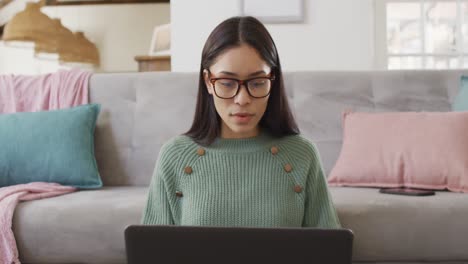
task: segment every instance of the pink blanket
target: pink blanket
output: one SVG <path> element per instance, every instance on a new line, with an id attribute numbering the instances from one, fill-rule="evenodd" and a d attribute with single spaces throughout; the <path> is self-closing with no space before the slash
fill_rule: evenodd
<path id="1" fill-rule="evenodd" d="M 0 75 L 0 114 L 4 113 L 25 112 L 34 112 L 44 110 L 52 110 L 72 107 L 88 103 L 88 83 L 92 72 L 75 69 L 70 71 L 62 70 L 58 72 L 35 76 L 21 75 Z"/>
<path id="2" fill-rule="evenodd" d="M 63 70 L 59 72 L 36 76 L 18 75 L 0 75 L 0 114 L 19 112 L 30 112 L 68 108 L 88 103 L 88 83 L 92 72 L 84 71 L 76 69 L 68 71 Z M 19 256 L 12 228 L 13 213 L 18 202 L 39 199 L 56 196 L 72 192 L 76 190 L 75 188 L 61 185 L 56 183 L 33 182 L 28 184 L 22 184 L 0 188 L 0 264 L 7 263 L 19 263 Z"/>
<path id="3" fill-rule="evenodd" d="M 17 248 L 16 243 L 12 229 L 12 221 L 14 210 L 19 201 L 25 201 L 34 200 L 57 196 L 73 192 L 77 189 L 76 188 L 62 185 L 56 183 L 34 182 L 32 183 L 22 184 L 0 188 L 0 263 L 13 263 L 17 264 L 20 263 L 19 258 L 19 254 Z"/>

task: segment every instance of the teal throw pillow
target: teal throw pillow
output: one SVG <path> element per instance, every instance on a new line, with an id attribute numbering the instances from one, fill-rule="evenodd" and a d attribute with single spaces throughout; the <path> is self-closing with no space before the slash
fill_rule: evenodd
<path id="1" fill-rule="evenodd" d="M 102 187 L 102 183 L 98 170 L 94 152 L 94 134 L 97 117 L 100 111 L 100 104 L 89 104 L 67 109 L 38 112 L 24 112 L 0 115 L 0 187 L 33 182 L 52 182 L 87 189 Z"/>

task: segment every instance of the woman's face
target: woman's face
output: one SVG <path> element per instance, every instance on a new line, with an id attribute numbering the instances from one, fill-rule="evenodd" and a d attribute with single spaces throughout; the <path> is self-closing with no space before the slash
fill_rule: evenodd
<path id="1" fill-rule="evenodd" d="M 214 104 L 217 111 L 222 120 L 221 129 L 221 138 L 245 138 L 257 136 L 259 132 L 258 124 L 262 117 L 266 109 L 269 96 L 261 98 L 255 98 L 250 96 L 245 85 L 241 85 L 240 89 L 235 97 L 228 99 L 219 98 L 215 93 L 215 86 L 210 82 L 210 78 L 231 78 L 240 80 L 244 80 L 259 77 L 266 77 L 270 76 L 271 68 L 262 59 L 255 49 L 246 44 L 241 44 L 240 46 L 234 47 L 227 50 L 222 53 L 216 58 L 215 62 L 209 69 L 204 71 L 204 77 L 208 92 L 214 97 Z M 219 89 L 220 85 L 227 85 L 227 83 L 222 84 L 218 81 L 216 91 L 220 95 Z M 251 92 L 257 83 L 251 83 Z M 259 79 L 258 85 L 261 85 L 263 79 Z"/>

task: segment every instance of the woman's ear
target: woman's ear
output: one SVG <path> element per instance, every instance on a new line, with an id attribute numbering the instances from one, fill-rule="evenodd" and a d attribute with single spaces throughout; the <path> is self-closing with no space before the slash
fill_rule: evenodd
<path id="1" fill-rule="evenodd" d="M 209 79 L 210 78 L 208 70 L 204 69 L 203 71 L 203 75 L 206 87 L 207 87 L 208 93 L 212 95 L 213 93 L 213 89 L 212 84 Z"/>

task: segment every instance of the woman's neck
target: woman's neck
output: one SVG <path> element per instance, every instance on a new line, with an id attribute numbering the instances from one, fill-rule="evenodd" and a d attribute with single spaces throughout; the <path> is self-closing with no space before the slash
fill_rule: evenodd
<path id="1" fill-rule="evenodd" d="M 258 136 L 260 134 L 260 130 L 259 126 L 256 126 L 253 130 L 240 133 L 237 133 L 233 131 L 228 127 L 224 124 L 223 125 L 221 128 L 221 138 L 226 139 L 239 139 L 250 138 Z"/>

